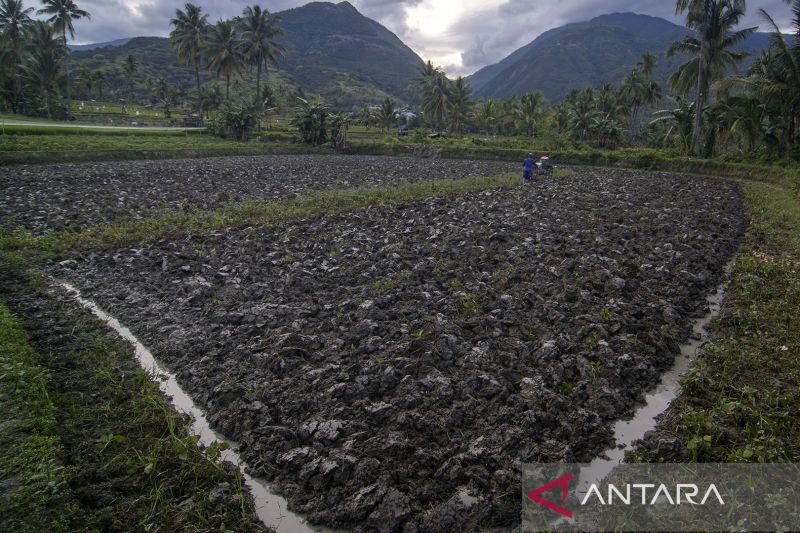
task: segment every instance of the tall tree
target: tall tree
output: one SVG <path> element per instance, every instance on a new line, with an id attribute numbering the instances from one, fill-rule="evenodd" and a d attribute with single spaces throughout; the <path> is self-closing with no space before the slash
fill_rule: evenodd
<path id="1" fill-rule="evenodd" d="M 54 30 L 58 32 L 62 35 L 65 58 L 68 58 L 69 54 L 67 34 L 72 39 L 75 35 L 75 31 L 73 22 L 84 18 L 89 19 L 91 17 L 90 13 L 79 8 L 73 0 L 42 0 L 43 7 L 36 12 L 40 15 L 49 15 L 48 22 L 53 26 Z M 68 106 L 71 99 L 71 89 L 69 79 L 69 65 L 65 61 L 65 69 L 67 77 L 66 98 Z"/>
<path id="2" fill-rule="evenodd" d="M 793 0 L 785 2 L 791 4 L 792 16 L 792 26 L 796 34 L 788 40 L 775 21 L 765 10 L 761 9 L 761 14 L 768 22 L 772 30 L 770 37 L 770 48 L 757 59 L 746 78 L 740 81 L 763 101 L 773 113 L 772 123 L 785 122 L 785 133 L 778 138 L 779 152 L 782 156 L 787 142 L 792 145 L 796 140 L 796 134 L 800 126 L 800 0 Z"/>
<path id="3" fill-rule="evenodd" d="M 657 66 L 657 59 L 655 55 L 647 51 L 637 65 L 637 68 L 643 72 L 647 77 L 652 77 L 653 74 Z"/>
<path id="4" fill-rule="evenodd" d="M 208 29 L 205 47 L 205 54 L 208 59 L 207 69 L 215 71 L 218 77 L 224 77 L 226 81 L 226 99 L 230 99 L 230 81 L 232 75 L 240 73 L 244 63 L 244 59 L 234 22 L 229 20 L 221 20 Z"/>
<path id="5" fill-rule="evenodd" d="M 595 94 L 593 88 L 588 88 L 572 95 L 569 101 L 569 129 L 574 137 L 579 140 L 587 140 L 592 132 L 592 127 L 595 120 L 600 114 L 595 103 Z"/>
<path id="6" fill-rule="evenodd" d="M 451 128 L 457 133 L 460 133 L 466 123 L 474 105 L 472 98 L 472 89 L 463 77 L 458 77 L 452 85 L 449 103 L 450 108 L 449 112 Z"/>
<path id="7" fill-rule="evenodd" d="M 177 50 L 180 59 L 195 68 L 196 86 L 199 95 L 202 91 L 200 79 L 200 67 L 204 45 L 204 41 L 208 25 L 208 15 L 203 15 L 201 7 L 190 3 L 186 3 L 183 10 L 177 9 L 174 17 L 169 24 L 174 27 L 170 34 L 170 45 Z"/>
<path id="8" fill-rule="evenodd" d="M 662 98 L 661 86 L 647 73 L 652 73 L 656 65 L 655 58 L 648 53 L 639 64 L 623 80 L 620 87 L 620 95 L 630 112 L 628 117 L 630 138 L 632 142 L 637 134 L 638 124 L 638 113 L 643 107 L 652 106 Z"/>
<path id="9" fill-rule="evenodd" d="M 536 127 L 543 115 L 546 104 L 546 100 L 540 91 L 525 93 L 520 100 L 519 105 L 516 111 L 518 123 L 525 129 L 528 136 L 534 138 L 536 131 Z"/>
<path id="10" fill-rule="evenodd" d="M 417 80 L 421 95 L 423 113 L 427 121 L 436 128 L 442 127 L 445 123 L 448 111 L 451 92 L 450 82 L 440 68 L 434 66 L 429 60 L 421 71 L 420 76 Z"/>
<path id="11" fill-rule="evenodd" d="M 496 100 L 489 99 L 482 102 L 479 106 L 476 115 L 476 119 L 480 127 L 482 127 L 486 132 L 488 134 L 496 133 L 496 126 L 498 118 L 498 108 Z"/>
<path id="12" fill-rule="evenodd" d="M 6 53 L 9 61 L 12 65 L 15 72 L 12 83 L 12 96 L 10 100 L 10 104 L 13 112 L 17 113 L 21 96 L 20 71 L 23 44 L 26 33 L 32 22 L 31 15 L 35 9 L 25 8 L 22 0 L 0 0 L 0 37 L 6 46 Z"/>
<path id="13" fill-rule="evenodd" d="M 62 37 L 56 33 L 54 26 L 38 19 L 30 26 L 27 50 L 28 54 L 22 66 L 23 76 L 26 82 L 30 84 L 32 95 L 41 105 L 40 110 L 49 118 L 53 118 L 53 111 L 58 102 L 61 86 L 65 80 L 64 69 L 64 51 Z"/>
<path id="14" fill-rule="evenodd" d="M 267 75 L 269 63 L 276 63 L 278 58 L 285 54 L 285 49 L 277 42 L 277 38 L 284 35 L 284 31 L 279 27 L 280 17 L 271 14 L 266 10 L 256 5 L 246 7 L 238 21 L 238 25 L 241 32 L 242 47 L 245 57 L 249 64 L 256 67 L 256 78 L 257 100 L 261 101 L 261 88 L 262 70 Z"/>
<path id="15" fill-rule="evenodd" d="M 103 90 L 106 80 L 106 75 L 104 71 L 98 69 L 92 72 L 91 77 L 92 77 L 93 85 L 98 91 L 98 100 L 103 100 Z"/>
<path id="16" fill-rule="evenodd" d="M 126 77 L 127 81 L 127 90 L 129 103 L 132 102 L 136 75 L 140 67 L 140 63 L 138 57 L 133 54 L 128 54 L 124 62 L 122 70 Z"/>
<path id="17" fill-rule="evenodd" d="M 694 155 L 700 155 L 702 147 L 703 133 L 703 111 L 711 85 L 725 76 L 727 70 L 731 69 L 735 70 L 746 54 L 732 49 L 757 29 L 749 28 L 737 31 L 732 31 L 744 15 L 746 4 L 745 0 L 678 0 L 676 4 L 676 13 L 681 14 L 686 13 L 686 26 L 696 34 L 672 44 L 668 50 L 668 57 L 680 53 L 690 54 L 692 58 L 681 66 L 670 78 L 670 84 L 678 94 L 687 95 L 694 89 L 695 101 L 695 119 L 691 150 Z"/>
<path id="18" fill-rule="evenodd" d="M 396 123 L 396 111 L 394 101 L 387 96 L 376 110 L 375 115 L 376 120 L 383 129 L 387 131 Z"/>

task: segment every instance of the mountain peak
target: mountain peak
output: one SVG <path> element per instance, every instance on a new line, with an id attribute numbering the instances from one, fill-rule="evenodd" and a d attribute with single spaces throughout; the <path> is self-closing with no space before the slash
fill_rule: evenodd
<path id="1" fill-rule="evenodd" d="M 679 57 L 667 58 L 665 53 L 670 44 L 684 37 L 689 30 L 666 19 L 630 12 L 620 12 L 598 16 L 588 21 L 570 24 L 549 30 L 496 64 L 485 67 L 470 77 L 469 81 L 478 97 L 505 98 L 539 90 L 552 104 L 562 100 L 571 89 L 600 86 L 605 83 L 618 83 L 637 63 L 645 53 L 653 53 L 659 60 L 654 76 L 665 87 L 669 76 L 685 58 Z M 765 34 L 754 34 L 739 46 L 744 51 L 757 50 L 766 46 Z"/>

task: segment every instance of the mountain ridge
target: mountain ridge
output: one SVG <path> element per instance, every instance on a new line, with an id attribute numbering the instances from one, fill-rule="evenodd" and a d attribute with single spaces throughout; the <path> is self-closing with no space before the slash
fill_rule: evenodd
<path id="1" fill-rule="evenodd" d="M 478 97 L 503 98 L 520 95 L 533 90 L 540 90 L 551 103 L 556 103 L 565 97 L 570 90 L 601 85 L 606 82 L 617 83 L 632 69 L 645 52 L 653 53 L 659 61 L 654 77 L 665 85 L 669 75 L 685 58 L 678 57 L 666 58 L 665 51 L 671 43 L 689 34 L 689 30 L 662 18 L 628 12 L 601 15 L 588 21 L 568 24 L 546 32 L 500 61 L 480 69 L 467 78 Z M 740 47 L 746 51 L 754 51 L 768 46 L 768 34 L 755 33 Z"/>
<path id="2" fill-rule="evenodd" d="M 306 93 L 320 94 L 333 105 L 346 109 L 365 103 L 376 103 L 388 96 L 400 102 L 411 103 L 417 98 L 413 82 L 424 64 L 421 58 L 393 33 L 375 21 L 363 15 L 350 3 L 313 2 L 302 6 L 275 13 L 282 18 L 280 25 L 287 33 L 279 41 L 287 50 L 286 56 L 278 60 L 277 69 L 270 65 L 270 81 L 277 77 L 286 92 L 293 92 L 300 88 Z M 131 52 L 139 57 L 143 74 L 154 77 L 168 75 L 171 82 L 189 88 L 194 86 L 193 68 L 180 62 L 165 37 L 134 37 L 117 46 L 84 45 L 85 49 L 74 51 L 73 57 L 88 69 L 114 68 Z M 210 73 L 202 72 L 202 81 L 214 79 Z"/>

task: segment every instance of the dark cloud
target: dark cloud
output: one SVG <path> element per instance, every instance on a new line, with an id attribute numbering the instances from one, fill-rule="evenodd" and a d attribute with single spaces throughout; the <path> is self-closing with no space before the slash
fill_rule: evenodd
<path id="1" fill-rule="evenodd" d="M 659 0 L 612 0 L 600 2 L 596 0 L 515 0 L 453 3 L 463 10 L 448 30 L 436 35 L 429 35 L 409 25 L 405 10 L 422 4 L 430 5 L 442 0 L 350 0 L 362 13 L 378 21 L 395 33 L 422 56 L 441 63 L 452 74 L 467 74 L 501 59 L 516 49 L 528 43 L 546 30 L 569 23 L 583 21 L 605 13 L 628 11 L 662 17 L 680 23 L 674 12 L 674 2 Z M 92 13 L 92 21 L 81 21 L 76 24 L 78 42 L 99 42 L 141 35 L 168 35 L 169 23 L 177 8 L 181 8 L 186 0 L 78 0 L 79 5 Z M 787 25 L 790 18 L 789 8 L 780 0 L 750 0 L 748 7 L 747 25 L 764 25 L 757 11 L 762 8 L 771 13 L 781 25 Z M 209 15 L 211 21 L 239 14 L 245 6 L 257 0 L 195 0 Z M 274 12 L 306 4 L 304 0 L 272 0 L 261 4 Z M 461 65 L 452 60 L 460 54 Z"/>

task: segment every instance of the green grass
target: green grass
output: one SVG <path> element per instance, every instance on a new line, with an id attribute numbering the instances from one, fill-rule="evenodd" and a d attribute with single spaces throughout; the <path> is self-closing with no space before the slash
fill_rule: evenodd
<path id="1" fill-rule="evenodd" d="M 51 130 L 46 134 L 0 135 L 0 165 L 144 159 L 164 159 L 267 154 L 278 153 L 322 153 L 326 149 L 316 149 L 303 145 L 280 142 L 238 142 L 195 133 L 153 130 L 149 131 L 97 130 L 67 134 Z"/>
<path id="2" fill-rule="evenodd" d="M 65 125 L 54 126 L 46 124 L 27 124 L 25 125 L 3 125 L 0 130 L 0 138 L 2 149 L 5 150 L 6 143 L 12 144 L 17 143 L 25 143 L 26 136 L 33 136 L 34 141 L 41 136 L 70 137 L 75 143 L 75 136 L 94 137 L 150 137 L 154 136 L 161 137 L 186 137 L 190 135 L 206 135 L 206 129 L 162 128 L 137 128 L 133 127 L 125 128 L 96 127 L 86 126 Z"/>
<path id="3" fill-rule="evenodd" d="M 132 133 L 113 131 L 76 135 L 72 134 L 0 135 L 0 152 L 46 152 L 79 151 L 176 150 L 199 150 L 206 149 L 256 146 L 256 143 L 238 143 L 203 135 L 190 134 L 182 132 L 176 135 L 172 132 Z"/>
<path id="4" fill-rule="evenodd" d="M 0 435 L 0 520 L 0 531 L 46 531 L 60 530 L 75 517 L 74 501 L 68 483 L 71 472 L 61 464 L 62 449 L 57 430 L 56 409 L 47 390 L 47 374 L 38 366 L 39 356 L 28 344 L 25 332 L 4 303 L 0 300 L 0 411 L 2 415 Z"/>
<path id="5" fill-rule="evenodd" d="M 239 472 L 230 473 L 217 461 L 222 447 L 199 448 L 196 438 L 189 434 L 186 420 L 171 408 L 149 375 L 133 361 L 130 347 L 87 313 L 78 311 L 41 294 L 33 329 L 57 327 L 59 344 L 31 346 L 21 325 L 0 301 L 0 406 L 3 414 L 0 435 L 0 531 L 261 531 L 253 524 L 253 504 L 245 495 Z M 216 501 L 210 493 L 222 483 L 231 485 L 231 500 Z M 22 278 L 14 280 L 14 293 L 32 291 Z M 60 317 L 59 324 L 36 322 L 41 316 Z"/>
<path id="6" fill-rule="evenodd" d="M 688 448 L 692 460 L 707 462 L 800 462 L 800 311 L 800 205 L 794 195 L 782 188 L 763 183 L 742 182 L 751 223 L 747 240 L 733 267 L 721 318 L 715 322 L 714 341 L 707 346 L 683 384 L 682 394 L 672 408 L 662 426 L 678 435 Z"/>
<path id="7" fill-rule="evenodd" d="M 18 115 L 10 113 L 0 113 L 0 121 L 5 122 L 22 122 L 29 123 L 27 122 L 35 123 L 39 122 L 44 123 L 53 121 L 45 118 L 39 117 L 31 117 L 23 115 Z"/>

